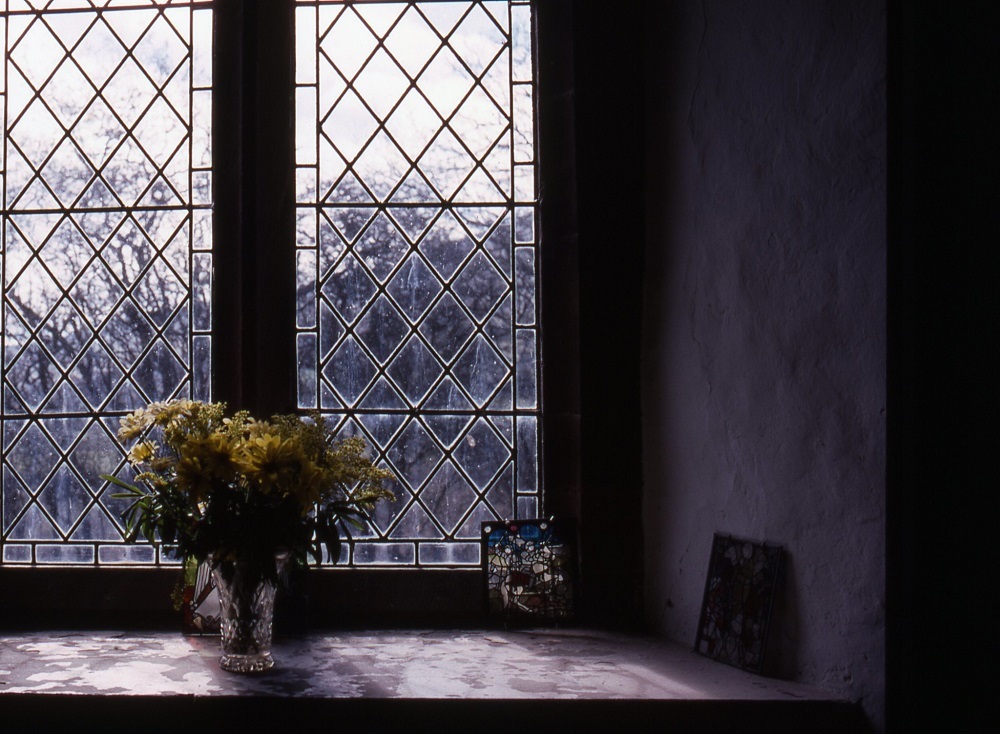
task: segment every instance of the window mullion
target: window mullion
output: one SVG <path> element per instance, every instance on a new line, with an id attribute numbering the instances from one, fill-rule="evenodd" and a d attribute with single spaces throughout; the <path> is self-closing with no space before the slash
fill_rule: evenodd
<path id="1" fill-rule="evenodd" d="M 215 204 L 218 260 L 215 326 L 219 347 L 215 356 L 216 398 L 261 415 L 290 411 L 294 405 L 294 229 L 292 5 L 282 2 L 250 3 L 222 1 L 217 6 L 217 87 L 215 119 L 217 147 Z"/>
<path id="2" fill-rule="evenodd" d="M 245 179 L 243 173 L 245 131 L 242 122 L 244 77 L 244 3 L 222 0 L 215 5 L 215 35 L 213 127 L 214 152 L 213 163 L 213 237 L 216 260 L 213 301 L 214 352 L 213 357 L 213 398 L 241 407 L 247 399 L 242 367 L 246 328 L 242 294 L 246 275 L 242 252 L 244 225 L 242 217 Z"/>
<path id="3" fill-rule="evenodd" d="M 253 345 L 244 367 L 252 386 L 251 408 L 264 415 L 290 411 L 294 406 L 295 366 L 294 331 L 295 315 L 294 240 L 293 39 L 293 4 L 284 2 L 247 3 L 250 37 L 244 56 L 247 69 L 251 71 L 250 83 L 252 110 L 245 110 L 246 119 L 252 119 L 252 135 L 244 151 L 244 165 L 254 188 L 246 193 L 245 240 L 253 258 L 253 282 L 243 292 L 249 298 L 243 305 L 252 320 Z"/>

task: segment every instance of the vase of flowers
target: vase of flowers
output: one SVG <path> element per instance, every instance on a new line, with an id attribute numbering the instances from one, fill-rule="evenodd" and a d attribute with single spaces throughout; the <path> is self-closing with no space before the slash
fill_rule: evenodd
<path id="1" fill-rule="evenodd" d="M 125 490 L 113 496 L 132 500 L 123 514 L 127 540 L 160 541 L 175 557 L 209 562 L 220 596 L 222 611 L 222 668 L 238 672 L 259 672 L 272 666 L 270 644 L 275 590 L 290 564 L 306 565 L 310 558 L 321 563 L 324 548 L 332 562 L 338 559 L 343 536 L 350 536 L 350 525 L 360 529 L 377 502 L 394 497 L 384 484 L 394 475 L 370 462 L 361 437 L 336 438 L 321 414 L 276 416 L 261 422 L 243 410 L 227 416 L 225 404 L 177 400 L 152 404 L 123 417 L 118 437 L 133 444 L 127 457 L 131 481 L 108 475 L 102 477 Z"/>

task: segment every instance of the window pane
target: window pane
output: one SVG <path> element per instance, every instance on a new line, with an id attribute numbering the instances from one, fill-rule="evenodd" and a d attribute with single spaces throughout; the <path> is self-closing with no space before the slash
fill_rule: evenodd
<path id="1" fill-rule="evenodd" d="M 45 3 L 5 2 L 0 23 L 6 31 L 0 90 L 0 107 L 5 113 L 0 143 L 2 290 L 2 512 L 3 562 L 155 564 L 156 549 L 122 546 L 121 505 L 98 475 L 119 471 L 124 455 L 115 437 L 120 416 L 149 402 L 178 397 L 210 397 L 212 253 L 211 232 L 211 72 L 212 12 L 209 3 L 135 1 L 101 8 L 81 0 L 56 3 L 58 10 L 37 12 Z"/>
<path id="2" fill-rule="evenodd" d="M 352 561 L 364 565 L 478 565 L 479 523 L 540 511 L 537 484 L 539 414 L 536 291 L 534 100 L 530 2 L 403 2 L 351 3 L 322 1 L 297 3 L 296 178 L 317 184 L 299 186 L 297 244 L 299 407 L 318 407 L 340 419 L 344 431 L 363 434 L 397 478 L 397 503 L 379 507 L 371 526 L 352 547 Z"/>

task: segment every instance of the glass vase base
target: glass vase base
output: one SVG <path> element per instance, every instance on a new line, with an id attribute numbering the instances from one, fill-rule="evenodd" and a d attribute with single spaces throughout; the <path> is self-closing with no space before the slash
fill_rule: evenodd
<path id="1" fill-rule="evenodd" d="M 274 664 L 273 658 L 270 652 L 250 655 L 232 654 L 223 654 L 220 658 L 220 667 L 224 670 L 236 673 L 259 673 L 264 672 L 272 668 Z"/>

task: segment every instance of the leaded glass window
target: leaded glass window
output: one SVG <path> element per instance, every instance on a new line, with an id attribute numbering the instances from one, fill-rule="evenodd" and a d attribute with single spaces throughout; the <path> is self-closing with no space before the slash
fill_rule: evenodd
<path id="1" fill-rule="evenodd" d="M 295 17 L 294 133 L 297 228 L 285 251 L 295 264 L 294 292 L 298 408 L 320 409 L 371 443 L 378 459 L 397 473 L 399 502 L 381 509 L 341 559 L 362 565 L 478 567 L 481 522 L 537 516 L 544 510 L 539 484 L 540 433 L 537 203 L 531 3 L 530 2 L 294 2 L 287 6 Z M 1 563 L 157 564 L 162 560 L 156 546 L 122 544 L 120 510 L 98 475 L 121 470 L 122 451 L 114 437 L 120 415 L 149 402 L 178 396 L 211 399 L 212 333 L 231 325 L 212 323 L 213 251 L 212 150 L 213 4 L 162 0 L 10 0 L 0 5 L 5 54 L 0 72 L 2 280 L 2 554 Z M 269 183 L 260 176 L 245 186 L 266 195 Z"/>
<path id="2" fill-rule="evenodd" d="M 396 503 L 380 508 L 370 528 L 344 551 L 356 565 L 478 565 L 481 522 L 536 515 L 542 510 L 539 492 L 538 257 L 531 5 L 526 2 L 318 2 L 296 3 L 297 352 L 299 408 L 317 408 L 339 419 L 345 431 L 363 434 L 398 478 Z"/>
<path id="3" fill-rule="evenodd" d="M 5 53 L 0 73 L 2 228 L 2 345 L 2 524 L 2 563 L 158 563 L 158 547 L 123 545 L 120 507 L 99 475 L 115 471 L 123 456 L 115 437 L 119 416 L 148 402 L 181 396 L 210 399 L 212 247 L 211 208 L 212 11 L 209 2 L 48 0 L 7 0 L 0 18 Z"/>

